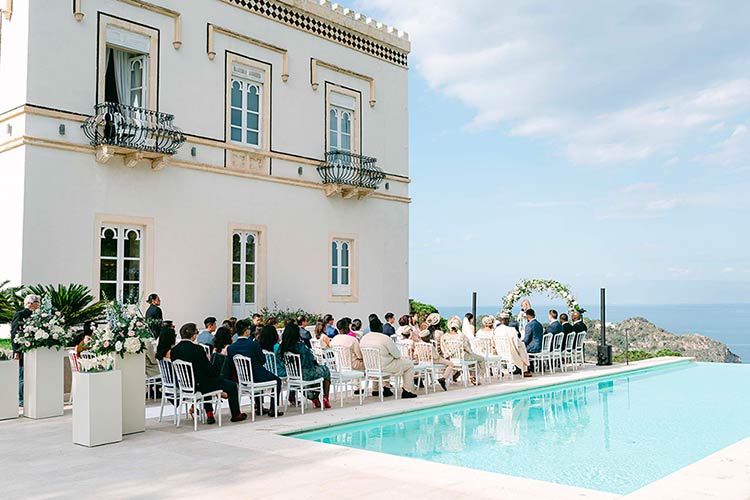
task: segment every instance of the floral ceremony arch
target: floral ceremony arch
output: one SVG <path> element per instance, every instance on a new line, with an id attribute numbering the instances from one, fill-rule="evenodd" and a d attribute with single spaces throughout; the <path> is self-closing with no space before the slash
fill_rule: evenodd
<path id="1" fill-rule="evenodd" d="M 583 311 L 568 287 L 555 280 L 531 279 L 529 280 L 523 280 L 517 283 L 512 290 L 505 295 L 502 300 L 502 312 L 511 313 L 513 307 L 517 301 L 534 293 L 540 293 L 545 295 L 550 298 L 554 298 L 559 297 L 565 300 L 570 311 Z"/>

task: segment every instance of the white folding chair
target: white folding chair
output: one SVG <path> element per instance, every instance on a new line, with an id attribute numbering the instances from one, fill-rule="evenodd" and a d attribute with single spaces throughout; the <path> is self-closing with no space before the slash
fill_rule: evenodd
<path id="1" fill-rule="evenodd" d="M 478 360 L 465 360 L 465 353 L 462 340 L 458 339 L 445 339 L 445 348 L 450 360 L 454 365 L 454 369 L 461 370 L 464 387 L 468 387 L 471 370 L 473 369 L 475 374 L 475 379 L 479 380 L 478 369 Z"/>
<path id="2" fill-rule="evenodd" d="M 555 364 L 559 365 L 561 371 L 564 371 L 564 368 L 562 360 L 562 348 L 564 333 L 558 333 L 554 335 L 552 343 L 551 360 L 551 370 L 554 374 Z"/>
<path id="3" fill-rule="evenodd" d="M 275 412 L 275 418 L 278 418 L 278 410 L 277 385 L 276 381 L 260 382 L 254 382 L 251 358 L 237 354 L 233 359 L 237 374 L 238 382 L 239 399 L 241 400 L 243 395 L 249 395 L 251 402 L 251 417 L 254 422 L 255 416 L 256 397 L 271 397 Z"/>
<path id="4" fill-rule="evenodd" d="M 550 371 L 551 369 L 551 347 L 553 338 L 553 334 L 544 334 L 542 340 L 541 352 L 535 353 L 529 353 L 529 359 L 532 364 L 536 367 L 534 368 L 540 371 L 543 376 L 544 373 L 544 364 L 546 360 L 550 365 Z"/>
<path id="5" fill-rule="evenodd" d="M 161 398 L 159 418 L 158 421 L 162 421 L 164 407 L 166 402 L 172 403 L 174 410 L 174 414 L 173 419 L 175 424 L 177 424 L 178 413 L 180 409 L 179 394 L 179 390 L 177 386 L 171 360 L 167 358 L 158 361 L 161 379 Z"/>
<path id="6" fill-rule="evenodd" d="M 365 373 L 358 371 L 352 370 L 351 353 L 349 347 L 339 346 L 334 346 L 331 351 L 325 353 L 326 364 L 329 368 L 331 375 L 331 382 L 334 386 L 333 395 L 335 398 L 339 388 L 341 393 L 339 394 L 341 408 L 344 404 L 344 395 L 351 390 L 352 397 L 353 397 L 355 388 L 361 389 L 361 383 Z"/>
<path id="7" fill-rule="evenodd" d="M 75 349 L 71 349 L 67 351 L 67 356 L 71 370 L 71 389 L 68 398 L 68 404 L 72 404 L 74 400 L 74 396 L 76 387 L 76 378 L 74 375 L 78 370 L 78 368 Z"/>
<path id="8" fill-rule="evenodd" d="M 575 332 L 571 332 L 565 337 L 564 342 L 564 347 L 562 352 L 563 360 L 567 366 L 573 367 L 574 351 L 576 336 Z"/>
<path id="9" fill-rule="evenodd" d="M 172 362 L 174 372 L 179 390 L 179 399 L 186 412 L 188 403 L 193 405 L 195 414 L 194 423 L 194 431 L 197 431 L 197 423 L 199 415 L 205 422 L 205 413 L 202 405 L 207 402 L 213 405 L 214 413 L 218 413 L 218 424 L 220 428 L 222 424 L 221 406 L 223 401 L 221 389 L 205 393 L 196 390 L 196 385 L 192 363 L 178 360 Z M 181 412 L 178 411 L 176 426 L 179 427 L 180 423 Z"/>
<path id="10" fill-rule="evenodd" d="M 499 379 L 502 375 L 502 366 L 503 360 L 502 356 L 494 354 L 492 350 L 492 343 L 489 338 L 476 337 L 469 341 L 473 352 L 483 357 L 485 362 L 485 376 L 488 381 L 491 381 L 493 369 L 498 375 Z"/>
<path id="11" fill-rule="evenodd" d="M 576 334 L 576 337 L 574 349 L 574 362 L 580 367 L 584 366 L 585 360 L 584 348 L 586 333 L 586 331 L 583 331 Z"/>
<path id="12" fill-rule="evenodd" d="M 285 365 L 287 373 L 288 389 L 290 393 L 294 390 L 296 397 L 296 401 L 301 402 L 301 410 L 303 415 L 307 403 L 304 394 L 304 390 L 318 390 L 321 410 L 322 412 L 325 406 L 322 400 L 324 392 L 324 378 L 319 378 L 312 380 L 303 380 L 301 359 L 300 355 L 288 352 L 284 354 Z M 285 409 L 288 408 L 288 400 L 285 401 Z"/>
<path id="13" fill-rule="evenodd" d="M 418 362 L 415 365 L 415 373 L 423 373 L 425 381 L 424 382 L 425 388 L 432 386 L 434 392 L 437 390 L 436 385 L 439 378 L 438 370 L 443 366 L 441 365 L 435 364 L 433 345 L 431 343 L 423 342 L 416 342 L 414 345 L 414 352 Z M 448 379 L 445 383 L 449 383 Z"/>
<path id="14" fill-rule="evenodd" d="M 510 374 L 511 380 L 514 380 L 514 373 L 516 368 L 521 368 L 515 366 L 511 353 L 510 342 L 504 333 L 494 334 L 493 338 L 496 354 L 501 358 L 502 362 L 508 370 Z"/>
<path id="15" fill-rule="evenodd" d="M 394 374 L 382 371 L 381 359 L 379 349 L 370 347 L 364 347 L 362 351 L 365 368 L 364 390 L 360 392 L 360 404 L 363 404 L 364 396 L 368 390 L 370 380 L 379 382 L 379 394 L 381 403 L 384 399 L 383 391 L 384 387 L 384 381 L 393 379 L 395 383 L 393 393 L 398 400 L 398 389 L 402 376 L 399 374 Z"/>
<path id="16" fill-rule="evenodd" d="M 204 350 L 206 354 L 207 358 L 209 358 L 210 360 L 211 354 L 211 347 L 207 345 L 203 344 L 199 344 Z"/>

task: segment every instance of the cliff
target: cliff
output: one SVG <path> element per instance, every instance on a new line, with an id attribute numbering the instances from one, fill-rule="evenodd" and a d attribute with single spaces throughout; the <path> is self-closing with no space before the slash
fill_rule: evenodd
<path id="1" fill-rule="evenodd" d="M 613 346 L 613 354 L 616 355 L 625 351 L 625 331 L 628 330 L 629 349 L 655 353 L 660 350 L 665 349 L 678 352 L 685 356 L 695 357 L 699 361 L 731 363 L 741 363 L 741 358 L 730 351 L 726 345 L 718 341 L 699 334 L 692 334 L 678 335 L 660 328 L 643 318 L 636 317 L 625 320 L 619 323 L 608 323 L 606 328 L 607 342 Z M 586 345 L 586 360 L 596 360 L 596 345 L 600 339 L 600 321 L 586 320 L 589 333 Z"/>

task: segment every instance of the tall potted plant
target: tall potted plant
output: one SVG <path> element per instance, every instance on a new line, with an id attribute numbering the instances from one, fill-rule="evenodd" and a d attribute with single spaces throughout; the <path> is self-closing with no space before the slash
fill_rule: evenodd
<path id="1" fill-rule="evenodd" d="M 114 368 L 121 371 L 122 397 L 122 431 L 124 435 L 145 431 L 145 351 L 153 338 L 145 319 L 140 316 L 134 306 L 113 301 L 106 304 L 107 322 L 96 328 L 92 337 L 92 352 L 101 355 L 111 354 L 114 358 Z"/>
<path id="2" fill-rule="evenodd" d="M 13 354 L 11 350 L 0 349 L 0 420 L 14 418 L 18 418 L 18 366 L 19 362 L 13 359 Z"/>
<path id="3" fill-rule="evenodd" d="M 122 441 L 122 391 L 121 374 L 118 370 L 113 370 L 114 360 L 111 355 L 100 355 L 93 359 L 78 358 L 78 369 L 74 374 L 76 381 L 76 396 L 73 407 L 73 422 L 72 437 L 74 443 L 90 447 Z"/>
<path id="4" fill-rule="evenodd" d="M 37 419 L 63 415 L 64 404 L 63 369 L 63 354 L 61 350 L 72 339 L 63 315 L 52 307 L 48 297 L 43 297 L 41 305 L 26 321 L 15 339 L 18 348 L 24 355 L 24 416 Z"/>

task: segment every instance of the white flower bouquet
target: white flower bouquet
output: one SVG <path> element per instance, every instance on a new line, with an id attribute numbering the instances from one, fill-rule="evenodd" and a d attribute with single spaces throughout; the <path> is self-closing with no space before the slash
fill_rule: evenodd
<path id="1" fill-rule="evenodd" d="M 61 313 L 53 308 L 48 298 L 44 296 L 41 306 L 33 312 L 31 316 L 26 320 L 14 340 L 21 352 L 27 352 L 39 348 L 49 348 L 60 349 L 66 346 L 70 341 L 72 337 L 70 330 L 65 324 L 65 320 Z"/>
<path id="2" fill-rule="evenodd" d="M 115 354 L 123 358 L 125 354 L 137 354 L 143 352 L 153 337 L 145 319 L 129 306 L 115 302 L 109 302 L 106 307 L 107 323 L 97 326 L 93 333 L 91 351 L 100 355 Z"/>
<path id="3" fill-rule="evenodd" d="M 80 372 L 89 373 L 111 371 L 114 366 L 114 359 L 110 353 L 106 355 L 98 355 L 93 358 L 85 358 L 79 357 L 77 358 L 78 368 Z"/>

